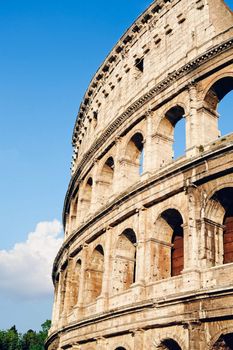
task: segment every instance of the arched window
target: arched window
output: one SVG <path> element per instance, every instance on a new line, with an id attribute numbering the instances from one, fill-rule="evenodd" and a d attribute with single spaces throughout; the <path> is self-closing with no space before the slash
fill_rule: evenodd
<path id="1" fill-rule="evenodd" d="M 134 183 L 132 182 L 138 181 L 144 170 L 144 162 L 143 141 L 143 135 L 139 132 L 133 135 L 133 136 L 128 143 L 127 147 L 126 148 L 126 174 L 129 178 L 130 182 Z"/>
<path id="2" fill-rule="evenodd" d="M 225 350 L 233 350 L 233 334 L 231 333 L 227 333 L 229 334 L 221 335 L 216 343 L 212 346 L 211 350 L 220 350 L 218 349 Z"/>
<path id="3" fill-rule="evenodd" d="M 73 277 L 71 281 L 71 297 L 70 295 L 71 301 L 71 308 L 75 306 L 77 304 L 78 300 L 78 296 L 80 284 L 81 268 L 82 262 L 81 264 L 81 259 L 78 259 L 76 263 L 75 262 Z"/>
<path id="4" fill-rule="evenodd" d="M 228 187 L 220 190 L 215 193 L 211 198 L 208 204 L 206 211 L 206 217 L 208 220 L 205 225 L 208 232 L 208 235 L 210 242 L 209 246 L 211 246 L 212 250 L 209 254 L 212 261 L 212 265 L 224 263 L 224 264 L 233 262 L 233 187 Z M 222 234 L 222 239 L 219 239 L 218 236 L 221 238 L 221 232 Z M 216 253 L 216 247 L 218 247 L 218 251 Z M 217 254 L 217 261 L 216 259 Z"/>
<path id="5" fill-rule="evenodd" d="M 161 242 L 155 255 L 156 260 L 155 265 L 158 270 L 157 274 L 157 278 L 160 279 L 167 278 L 171 276 L 175 276 L 180 275 L 184 267 L 184 252 L 183 221 L 180 213 L 175 209 L 169 209 L 164 211 L 156 221 L 155 226 L 155 232 L 156 238 L 160 240 Z"/>
<path id="6" fill-rule="evenodd" d="M 100 178 L 98 182 L 98 201 L 103 205 L 104 205 L 109 197 L 112 193 L 113 187 L 114 167 L 114 159 L 110 156 L 106 161 L 104 165 L 100 174 Z"/>
<path id="7" fill-rule="evenodd" d="M 214 83 L 211 87 L 206 94 L 204 101 L 205 117 L 208 123 L 206 123 L 206 129 L 208 126 L 209 141 L 214 140 L 220 135 L 223 135 L 232 132 L 232 128 L 233 129 L 231 120 L 232 114 L 231 116 L 233 97 L 233 77 L 223 77 Z M 220 119 L 218 119 L 219 113 L 220 115 Z"/>
<path id="8" fill-rule="evenodd" d="M 76 227 L 77 212 L 78 208 L 78 193 L 75 198 L 72 200 L 70 210 L 70 222 L 71 228 L 70 226 L 70 231 L 74 230 Z"/>
<path id="9" fill-rule="evenodd" d="M 86 272 L 86 284 L 87 282 L 86 291 L 86 299 L 87 303 L 95 301 L 97 297 L 101 294 L 102 288 L 102 283 L 104 268 L 104 251 L 102 246 L 98 245 L 94 250 L 92 254 L 91 259 L 89 266 L 89 267 Z"/>
<path id="10" fill-rule="evenodd" d="M 175 340 L 171 339 L 167 339 L 163 341 L 162 340 L 160 347 L 159 345 L 158 349 L 163 350 L 182 350 L 178 343 Z"/>
<path id="11" fill-rule="evenodd" d="M 127 350 L 123 347 L 118 347 L 114 350 Z"/>
<path id="12" fill-rule="evenodd" d="M 120 292 L 128 289 L 136 280 L 136 235 L 132 229 L 126 229 L 119 237 L 116 248 L 114 264 L 113 265 L 113 294 L 116 294 Z"/>
<path id="13" fill-rule="evenodd" d="M 82 190 L 82 194 L 80 197 L 80 208 L 78 208 L 79 212 L 78 213 L 79 218 L 80 216 L 81 221 L 85 218 L 90 211 L 91 207 L 92 194 L 92 190 L 93 182 L 92 177 L 89 177 L 87 181 Z"/>
<path id="14" fill-rule="evenodd" d="M 87 182 L 85 188 L 85 199 L 89 204 L 91 201 L 92 189 L 93 181 L 91 177 L 90 177 Z"/>
<path id="15" fill-rule="evenodd" d="M 180 156 L 185 154 L 185 127 L 184 110 L 181 106 L 177 106 L 173 107 L 167 111 L 164 117 L 161 121 L 156 134 L 157 142 L 158 166 L 160 167 L 170 162 Z"/>

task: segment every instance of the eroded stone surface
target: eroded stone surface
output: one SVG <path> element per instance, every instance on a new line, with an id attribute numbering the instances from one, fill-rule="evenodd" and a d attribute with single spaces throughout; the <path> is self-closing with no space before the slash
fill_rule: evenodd
<path id="1" fill-rule="evenodd" d="M 54 262 L 53 275 L 55 295 L 52 326 L 46 349 L 113 350 L 185 349 L 198 350 L 233 349 L 233 156 L 233 134 L 219 137 L 217 105 L 233 87 L 233 15 L 222 0 L 156 0 L 131 27 L 114 48 L 92 80 L 80 108 L 73 135 L 74 155 L 72 165 L 72 176 L 65 199 L 64 210 L 65 241 Z M 182 157 L 174 159 L 174 130 L 181 119 L 185 119 L 186 148 Z"/>

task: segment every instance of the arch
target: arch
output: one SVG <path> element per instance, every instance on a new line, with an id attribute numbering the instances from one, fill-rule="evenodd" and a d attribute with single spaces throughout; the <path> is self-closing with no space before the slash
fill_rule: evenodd
<path id="1" fill-rule="evenodd" d="M 72 199 L 70 207 L 70 219 L 71 231 L 73 231 L 76 227 L 77 212 L 78 208 L 78 204 L 79 196 L 78 190 L 77 188 L 77 192 L 73 199 Z"/>
<path id="2" fill-rule="evenodd" d="M 183 223 L 183 219 L 180 213 L 177 209 L 171 208 L 167 209 L 160 214 L 155 223 L 155 233 L 156 237 L 161 241 L 161 244 L 156 245 L 155 260 L 154 265 L 157 270 L 155 274 L 159 280 L 160 279 L 176 276 L 180 275 L 184 267 L 184 246 Z"/>
<path id="3" fill-rule="evenodd" d="M 114 261 L 113 266 L 113 295 L 118 293 L 128 289 L 136 280 L 136 241 L 137 241 L 135 233 L 131 228 L 128 228 L 123 231 L 119 237 L 116 245 Z"/>
<path id="4" fill-rule="evenodd" d="M 126 348 L 121 346 L 116 348 L 114 349 L 116 350 L 126 350 Z"/>
<path id="5" fill-rule="evenodd" d="M 112 156 L 109 156 L 102 167 L 100 174 L 100 177 L 98 183 L 98 191 L 99 197 L 98 195 L 99 202 L 103 205 L 104 205 L 112 192 L 113 188 L 114 168 L 114 160 Z"/>
<path id="6" fill-rule="evenodd" d="M 205 90 L 203 109 L 204 117 L 205 115 L 205 120 L 206 130 L 208 130 L 209 137 L 210 141 L 215 139 L 221 135 L 219 128 L 219 124 L 221 124 L 221 119 L 219 123 L 219 103 L 223 100 L 225 96 L 233 90 L 233 75 L 232 73 L 226 74 L 219 76 L 212 81 L 207 90 Z M 226 134 L 227 133 L 233 130 L 227 130 Z"/>
<path id="7" fill-rule="evenodd" d="M 80 196 L 80 206 L 78 216 L 80 216 L 80 219 L 83 220 L 88 213 L 89 213 L 91 209 L 92 193 L 93 183 L 93 179 L 92 177 L 88 177 L 88 178 L 82 189 L 82 193 Z"/>
<path id="8" fill-rule="evenodd" d="M 233 350 L 233 333 L 228 333 L 224 334 L 221 334 L 221 335 L 216 342 L 215 342 L 211 348 L 211 350 L 220 350 L 218 349 L 225 350 Z"/>
<path id="9" fill-rule="evenodd" d="M 86 272 L 86 302 L 89 303 L 95 301 L 97 297 L 101 294 L 102 288 L 103 277 L 104 267 L 104 251 L 103 247 L 100 244 L 95 247 L 90 257 L 90 261 L 89 266 Z"/>
<path id="10" fill-rule="evenodd" d="M 205 210 L 205 227 L 210 241 L 210 245 L 213 251 L 209 252 L 210 261 L 213 265 L 220 264 L 233 263 L 233 187 L 225 187 L 216 191 L 211 197 L 208 201 Z M 218 247 L 217 252 L 216 251 L 216 246 Z"/>
<path id="11" fill-rule="evenodd" d="M 159 346 L 158 347 L 159 350 L 182 350 L 179 344 L 174 340 L 170 338 L 166 338 L 168 339 L 163 340 Z"/>
<path id="12" fill-rule="evenodd" d="M 130 174 L 130 181 L 133 182 L 137 181 L 143 173 L 144 163 L 144 146 L 143 148 L 144 141 L 143 134 L 140 132 L 136 132 L 130 139 L 127 144 L 126 146 L 125 155 L 125 159 L 127 167 L 127 175 Z"/>
<path id="13" fill-rule="evenodd" d="M 164 116 L 161 120 L 158 127 L 156 135 L 158 147 L 158 153 L 160 157 L 158 166 L 159 165 L 160 167 L 172 161 L 175 157 L 174 147 L 175 145 L 174 135 L 176 126 L 178 122 L 182 120 L 185 114 L 184 108 L 179 105 L 176 105 L 167 110 Z M 185 153 L 185 145 L 183 151 L 178 153 Z M 183 134 L 185 134 L 185 130 L 182 130 Z M 179 140 L 176 143 L 178 144 Z"/>
<path id="14" fill-rule="evenodd" d="M 75 306 L 78 302 L 78 297 L 80 285 L 80 278 L 81 274 L 82 262 L 80 258 L 79 257 L 75 263 L 73 277 L 71 283 L 71 307 Z"/>
<path id="15" fill-rule="evenodd" d="M 233 73 L 229 72 L 216 77 L 211 82 L 205 90 L 204 93 L 204 98 L 203 98 L 207 105 L 211 108 L 211 107 L 216 110 L 218 104 L 232 89 L 233 91 Z"/>

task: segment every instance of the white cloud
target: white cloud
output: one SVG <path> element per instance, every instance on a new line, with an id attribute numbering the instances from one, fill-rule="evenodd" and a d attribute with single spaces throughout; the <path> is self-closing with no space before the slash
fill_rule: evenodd
<path id="1" fill-rule="evenodd" d="M 41 222 L 37 224 L 34 232 L 29 233 L 26 242 L 18 243 L 9 251 L 4 250 L 0 250 L 0 292 L 17 297 L 38 298 L 52 294 L 53 288 L 51 278 L 51 273 L 53 261 L 62 243 L 61 233 L 62 229 L 62 224 L 57 220 L 49 222 Z"/>

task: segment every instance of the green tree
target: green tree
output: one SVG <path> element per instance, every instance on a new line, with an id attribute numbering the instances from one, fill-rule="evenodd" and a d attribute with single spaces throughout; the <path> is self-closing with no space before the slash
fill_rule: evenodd
<path id="1" fill-rule="evenodd" d="M 36 332 L 31 329 L 29 329 L 26 333 L 22 334 L 18 333 L 16 327 L 14 326 L 7 330 L 0 330 L 0 350 L 44 350 L 44 343 L 47 337 L 49 328 L 51 327 L 51 320 L 46 320 L 41 326 L 41 330 L 38 332 Z"/>
<path id="2" fill-rule="evenodd" d="M 21 342 L 20 335 L 17 330 L 15 326 L 14 326 L 9 329 L 5 331 L 0 331 L 0 349 L 3 350 L 21 350 Z"/>

